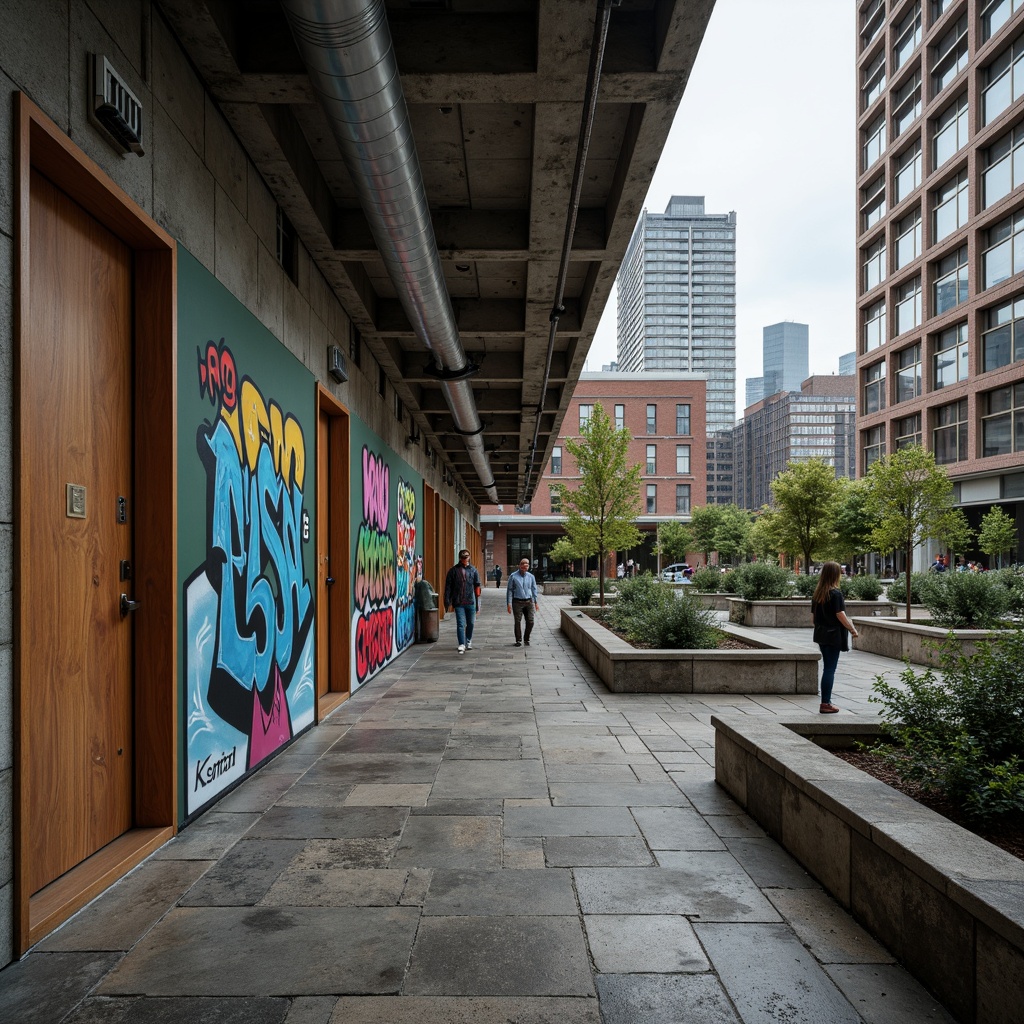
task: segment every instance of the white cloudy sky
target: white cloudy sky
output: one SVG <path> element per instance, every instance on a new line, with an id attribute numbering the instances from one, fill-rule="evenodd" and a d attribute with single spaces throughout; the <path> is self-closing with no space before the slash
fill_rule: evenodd
<path id="1" fill-rule="evenodd" d="M 836 373 L 840 355 L 854 350 L 855 173 L 855 4 L 850 0 L 718 0 L 645 204 L 650 211 L 663 212 L 671 194 L 705 195 L 707 213 L 737 212 L 737 414 L 742 414 L 745 377 L 761 375 L 761 331 L 763 326 L 788 319 L 810 324 L 810 372 Z M 589 353 L 587 368 L 595 371 L 615 357 L 615 306 L 613 293 Z"/>

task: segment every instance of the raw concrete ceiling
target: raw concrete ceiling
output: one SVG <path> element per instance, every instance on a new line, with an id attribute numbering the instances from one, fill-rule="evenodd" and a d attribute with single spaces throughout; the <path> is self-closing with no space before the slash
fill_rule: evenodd
<path id="1" fill-rule="evenodd" d="M 501 502 L 519 502 L 539 416 L 534 482 L 547 461 L 657 163 L 715 0 L 624 0 L 612 10 L 597 107 L 548 388 L 542 403 L 544 371 L 598 0 L 386 0 L 387 13 L 447 283 L 464 347 L 481 370 L 472 380 Z M 424 371 L 431 361 L 414 334 L 374 246 L 351 179 L 313 93 L 277 0 L 158 0 L 160 7 L 242 143 L 430 445 L 439 451 L 477 503 L 487 500 L 434 377 Z"/>

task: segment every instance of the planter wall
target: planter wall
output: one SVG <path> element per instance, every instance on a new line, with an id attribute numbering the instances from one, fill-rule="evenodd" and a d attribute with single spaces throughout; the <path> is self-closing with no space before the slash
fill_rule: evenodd
<path id="1" fill-rule="evenodd" d="M 541 588 L 544 595 L 549 596 L 563 596 L 572 594 L 572 585 L 570 581 L 549 581 L 542 583 Z"/>
<path id="2" fill-rule="evenodd" d="M 898 660 L 909 660 L 912 664 L 925 665 L 939 665 L 938 652 L 933 648 L 945 640 L 950 631 L 942 628 L 911 623 L 892 618 L 859 617 L 854 620 L 860 636 L 853 641 L 854 648 Z M 964 655 L 971 655 L 976 652 L 978 643 L 994 635 L 989 630 L 953 630 L 953 634 L 960 642 Z"/>
<path id="3" fill-rule="evenodd" d="M 561 629 L 612 692 L 693 693 L 749 693 L 816 694 L 819 654 L 782 645 L 772 645 L 742 629 L 729 629 L 733 634 L 757 646 L 756 650 L 646 650 L 636 649 L 594 620 L 585 608 L 562 608 Z"/>
<path id="4" fill-rule="evenodd" d="M 1024 863 L 820 748 L 808 736 L 826 737 L 833 746 L 878 734 L 878 719 L 786 722 L 745 716 L 711 717 L 716 731 L 716 781 L 886 947 L 965 1024 L 1019 1024 L 1024 1006 Z"/>
<path id="5" fill-rule="evenodd" d="M 728 593 L 719 593 L 699 592 L 691 585 L 687 590 L 686 597 L 692 600 L 698 600 L 706 609 L 717 611 L 729 611 L 729 600 L 733 598 L 733 595 Z"/>
<path id="6" fill-rule="evenodd" d="M 761 601 L 747 601 L 740 598 L 729 598 L 728 605 L 730 621 L 749 627 L 778 628 L 810 628 L 812 624 L 810 598 L 796 598 Z M 859 615 L 882 616 L 895 614 L 895 606 L 885 601 L 858 601 L 850 600 L 845 602 L 847 616 Z"/>

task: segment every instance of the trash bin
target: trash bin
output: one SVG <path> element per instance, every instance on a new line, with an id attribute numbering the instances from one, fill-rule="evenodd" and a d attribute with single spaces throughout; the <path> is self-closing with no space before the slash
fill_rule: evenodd
<path id="1" fill-rule="evenodd" d="M 415 585 L 415 598 L 417 613 L 417 643 L 437 642 L 439 634 L 438 596 L 429 582 L 425 580 L 419 580 Z"/>

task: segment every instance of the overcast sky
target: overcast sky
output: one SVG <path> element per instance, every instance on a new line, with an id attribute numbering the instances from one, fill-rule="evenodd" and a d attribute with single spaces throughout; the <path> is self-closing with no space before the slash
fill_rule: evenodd
<path id="1" fill-rule="evenodd" d="M 839 355 L 855 350 L 854 268 L 855 262 L 855 4 L 850 0 L 718 0 L 645 203 L 649 211 L 662 213 L 672 194 L 706 195 L 706 213 L 737 213 L 737 416 L 742 414 L 746 377 L 761 375 L 762 327 L 789 319 L 809 324 L 811 373 L 836 373 Z M 597 370 L 615 358 L 615 297 L 613 292 L 588 355 L 587 370 Z"/>

